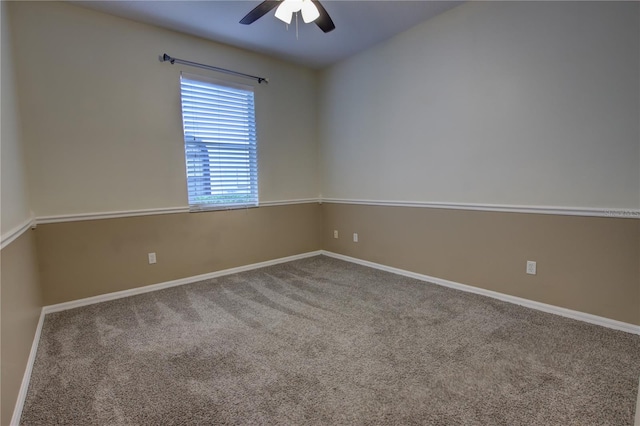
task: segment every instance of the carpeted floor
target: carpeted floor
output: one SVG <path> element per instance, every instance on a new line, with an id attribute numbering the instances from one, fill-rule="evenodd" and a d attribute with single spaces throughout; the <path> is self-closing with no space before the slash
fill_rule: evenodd
<path id="1" fill-rule="evenodd" d="M 21 422 L 26 425 L 57 424 L 83 425 L 260 424 L 307 424 L 544 425 L 632 425 L 640 371 L 640 337 L 599 327 L 321 256 L 216 279 L 47 315 Z"/>

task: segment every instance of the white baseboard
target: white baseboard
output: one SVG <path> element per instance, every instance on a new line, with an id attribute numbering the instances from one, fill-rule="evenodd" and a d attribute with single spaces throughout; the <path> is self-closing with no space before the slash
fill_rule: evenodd
<path id="1" fill-rule="evenodd" d="M 319 250 L 252 264 L 184 278 L 145 286 L 106 294 L 95 296 L 43 307 L 44 314 L 62 311 L 93 304 L 122 298 L 172 287 L 184 285 L 214 278 L 237 273 L 256 269 L 319 255 L 323 252 Z"/>
<path id="2" fill-rule="evenodd" d="M 451 288 L 481 295 L 557 315 L 601 326 L 634 334 L 640 335 L 640 326 L 590 314 L 509 295 L 447 280 L 392 267 L 344 255 L 328 251 L 322 250 L 323 255 L 393 273 Z"/>
<path id="3" fill-rule="evenodd" d="M 11 420 L 10 425 L 19 425 L 21 416 L 29 385 L 32 371 L 35 360 L 45 315 L 44 309 L 42 309 L 40 314 L 39 319 L 33 340 L 29 356 L 19 391 Z"/>

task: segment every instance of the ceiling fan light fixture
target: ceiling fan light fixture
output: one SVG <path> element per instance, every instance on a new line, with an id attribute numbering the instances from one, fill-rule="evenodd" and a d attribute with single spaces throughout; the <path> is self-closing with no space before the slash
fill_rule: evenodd
<path id="1" fill-rule="evenodd" d="M 275 11 L 275 17 L 289 25 L 292 19 L 293 13 L 301 10 L 302 5 L 299 3 L 302 3 L 301 0 L 282 0 L 282 1 Z"/>
<path id="2" fill-rule="evenodd" d="M 319 18 L 320 14 L 319 10 L 313 2 L 309 0 L 303 0 L 302 5 L 301 11 L 304 23 L 310 23 L 314 21 Z"/>
<path id="3" fill-rule="evenodd" d="M 276 18 L 290 25 L 294 13 L 301 11 L 304 22 L 309 23 L 315 21 L 320 15 L 319 10 L 313 2 L 309 0 L 282 0 L 281 4 L 278 7 L 275 12 Z"/>
<path id="4" fill-rule="evenodd" d="M 328 33 L 332 31 L 336 28 L 331 18 L 319 0 L 264 0 L 240 20 L 240 24 L 247 25 L 251 24 L 276 8 L 275 14 L 276 18 L 288 24 L 292 22 L 294 12 L 300 12 L 305 23 L 314 22 L 324 33 Z"/>

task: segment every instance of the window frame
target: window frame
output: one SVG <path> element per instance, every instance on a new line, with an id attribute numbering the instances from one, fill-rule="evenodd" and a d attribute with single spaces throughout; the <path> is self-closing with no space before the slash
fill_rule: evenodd
<path id="1" fill-rule="evenodd" d="M 191 212 L 253 208 L 259 206 L 257 122 L 255 107 L 255 86 L 247 85 L 200 75 L 180 72 L 180 98 L 185 161 L 188 205 Z M 192 119 L 197 113 L 184 113 L 190 107 L 195 108 L 185 93 L 184 80 L 210 86 L 221 95 L 226 89 L 244 92 L 244 96 L 249 96 L 250 100 L 244 106 L 248 112 L 239 116 L 241 120 L 246 120 L 245 124 L 227 124 L 233 131 L 240 132 L 229 138 L 211 136 L 213 131 L 200 129 L 201 134 L 198 138 L 198 127 Z M 225 197 L 236 193 L 238 198 L 230 202 L 198 202 L 194 200 L 199 197 Z M 219 130 L 223 120 L 217 121 L 212 116 L 216 113 L 207 113 L 204 118 L 214 120 L 205 124 Z M 224 177 L 225 169 L 233 170 L 234 164 L 246 162 L 235 170 L 235 181 L 229 176 Z M 214 106 L 219 106 L 223 109 L 228 108 L 229 102 L 222 102 L 216 105 L 212 95 L 210 100 Z M 241 143 L 225 140 L 234 138 L 238 140 L 247 139 L 246 149 Z M 212 177 L 213 169 L 217 167 L 217 177 Z M 245 186 L 241 189 L 230 189 L 234 182 L 239 188 Z M 199 173 L 206 173 L 207 179 L 197 175 Z M 213 194 L 212 187 L 218 187 L 217 194 Z M 248 201 L 237 202 L 245 196 Z M 199 162 L 206 163 L 206 167 L 202 165 L 198 168 Z M 198 189 L 208 193 L 197 193 Z M 203 131 L 208 140 L 203 137 Z M 200 151 L 200 155 L 193 153 Z M 231 155 L 236 157 L 230 160 Z M 202 142 L 201 146 L 195 145 Z"/>

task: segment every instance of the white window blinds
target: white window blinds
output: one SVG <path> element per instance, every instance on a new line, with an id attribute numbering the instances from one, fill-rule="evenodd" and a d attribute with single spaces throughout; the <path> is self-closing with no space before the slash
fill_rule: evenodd
<path id="1" fill-rule="evenodd" d="M 231 85 L 216 83 L 199 76 L 181 74 L 181 92 L 186 164 L 189 203 L 191 211 L 218 209 L 238 208 L 258 205 L 258 187 L 254 95 L 252 86 Z"/>

